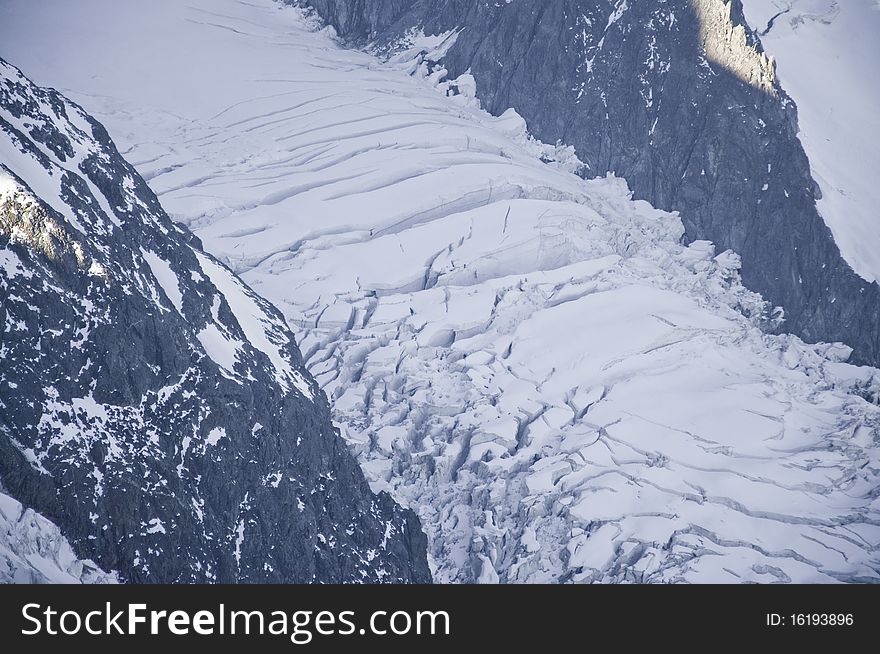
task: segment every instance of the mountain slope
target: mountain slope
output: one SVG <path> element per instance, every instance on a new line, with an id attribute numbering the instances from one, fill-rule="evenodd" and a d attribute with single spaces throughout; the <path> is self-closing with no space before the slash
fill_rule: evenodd
<path id="1" fill-rule="evenodd" d="M 525 117 L 533 134 L 545 141 L 571 143 L 586 164 L 589 177 L 611 171 L 626 179 L 636 194 L 659 208 L 680 211 L 689 240 L 708 239 L 741 253 L 745 284 L 785 311 L 784 329 L 811 341 L 843 341 L 854 348 L 854 361 L 880 365 L 880 287 L 861 278 L 841 256 L 838 246 L 815 204 L 820 195 L 798 135 L 797 109 L 776 78 L 774 63 L 764 52 L 757 35 L 746 25 L 740 0 L 666 0 L 662 2 L 630 2 L 626 0 L 513 0 L 509 2 L 398 0 L 307 0 L 347 40 L 382 52 L 395 51 L 414 29 L 432 35 L 456 30 L 458 37 L 441 58 L 451 77 L 471 73 L 485 108 L 496 116 L 512 106 Z M 862 207 L 872 226 L 874 207 Z"/>
<path id="2" fill-rule="evenodd" d="M 122 159 L 102 126 L 57 92 L 36 87 L 15 68 L 0 60 L 0 324 L 5 325 L 0 343 L 0 479 L 6 492 L 58 525 L 77 553 L 133 582 L 342 581 L 428 581 L 423 537 L 415 516 L 395 505 L 388 496 L 374 496 L 331 424 L 326 400 L 304 368 L 297 346 L 278 312 L 201 249 L 198 239 L 172 223 L 138 173 Z"/>
<path id="3" fill-rule="evenodd" d="M 880 278 L 880 235 L 878 213 L 880 190 L 876 183 L 876 172 L 880 167 L 880 119 L 874 109 L 880 102 L 880 71 L 876 64 L 880 56 L 876 38 L 880 30 L 880 4 L 874 0 L 743 0 L 748 23 L 760 32 L 762 43 L 776 59 L 780 81 L 798 106 L 798 137 L 809 157 L 811 171 L 822 192 L 818 206 L 845 258 L 863 278 L 875 281 Z"/>
<path id="4" fill-rule="evenodd" d="M 195 0 L 185 7 L 168 0 L 144 6 L 92 1 L 91 10 L 40 16 L 48 49 L 18 52 L 37 65 L 43 55 L 65 64 L 40 73 L 72 88 L 99 113 L 174 216 L 195 229 L 209 250 L 232 265 L 252 287 L 279 306 L 301 342 L 307 367 L 331 397 L 335 416 L 375 488 L 388 489 L 423 517 L 438 581 L 875 581 L 880 578 L 877 451 L 879 372 L 842 363 L 849 349 L 761 332 L 772 319 L 761 299 L 741 286 L 738 255 L 702 241 L 684 247 L 682 220 L 631 198 L 625 183 L 613 177 L 584 182 L 570 149 L 534 142 L 515 111 L 494 119 L 476 107 L 469 75 L 448 81 L 432 65 L 454 37 L 416 38 L 389 63 L 341 48 L 299 12 L 267 1 Z M 97 55 L 108 47 L 125 59 L 109 64 Z M 108 26 L 137 25 L 136 37 Z M 178 65 L 194 49 L 206 56 Z"/>

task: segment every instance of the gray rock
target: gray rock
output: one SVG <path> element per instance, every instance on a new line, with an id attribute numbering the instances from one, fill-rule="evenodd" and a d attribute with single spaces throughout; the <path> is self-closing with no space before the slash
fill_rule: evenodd
<path id="1" fill-rule="evenodd" d="M 532 134 L 546 142 L 561 141 L 575 146 L 589 177 L 611 171 L 627 179 L 636 196 L 662 209 L 680 211 L 689 240 L 710 239 L 721 249 L 732 248 L 743 257 L 743 282 L 785 311 L 780 330 L 794 333 L 809 341 L 843 341 L 854 348 L 853 362 L 880 364 L 880 287 L 857 276 L 842 258 L 830 232 L 815 207 L 818 191 L 797 134 L 797 108 L 776 79 L 772 60 L 764 54 L 757 35 L 746 25 L 740 0 L 667 0 L 663 2 L 637 2 L 622 0 L 514 0 L 508 3 L 468 0 L 306 0 L 309 4 L 351 44 L 391 51 L 413 27 L 430 34 L 462 30 L 442 61 L 452 78 L 470 70 L 485 108 L 496 115 L 513 106 L 528 122 Z"/>
<path id="2" fill-rule="evenodd" d="M 0 480 L 6 493 L 59 526 L 77 555 L 130 582 L 430 582 L 425 539 L 415 514 L 396 505 L 387 494 L 374 495 L 331 421 L 327 400 L 304 367 L 294 340 L 278 311 L 247 289 L 231 272 L 202 252 L 199 240 L 171 221 L 144 181 L 118 153 L 103 127 L 55 91 L 36 87 L 16 69 L 0 60 L 0 337 Z"/>

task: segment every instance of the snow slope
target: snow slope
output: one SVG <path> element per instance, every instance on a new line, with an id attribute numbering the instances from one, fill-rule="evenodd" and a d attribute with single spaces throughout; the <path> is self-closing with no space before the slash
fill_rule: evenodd
<path id="1" fill-rule="evenodd" d="M 569 172 L 577 166 L 569 150 L 536 144 L 515 112 L 494 119 L 475 107 L 472 77 L 450 82 L 425 61 L 423 50 L 442 47 L 442 40 L 413 37 L 413 48 L 387 63 L 339 48 L 326 31 L 317 31 L 299 11 L 267 0 L 130 3 L 92 0 L 77 3 L 11 1 L 5 5 L 4 53 L 42 82 L 59 86 L 99 116 L 174 217 L 195 229 L 209 251 L 231 265 L 254 289 L 280 307 L 294 329 L 310 370 L 333 401 L 334 415 L 373 483 L 421 513 L 438 581 L 525 582 L 556 581 L 826 582 L 880 579 L 877 439 L 880 422 L 878 371 L 847 365 L 843 346 L 806 346 L 793 337 L 768 337 L 760 331 L 764 306 L 737 281 L 738 256 L 701 241 L 684 248 L 679 217 L 631 200 L 624 183 L 612 177 L 585 182 Z"/>
<path id="2" fill-rule="evenodd" d="M 798 106 L 800 139 L 809 157 L 813 174 L 823 194 L 818 206 L 844 257 L 857 273 L 869 281 L 880 280 L 880 189 L 877 183 L 877 172 L 880 168 L 880 114 L 876 111 L 880 101 L 880 44 L 880 4 L 875 0 L 743 0 L 747 21 L 760 32 L 764 48 L 776 58 L 779 79 Z"/>

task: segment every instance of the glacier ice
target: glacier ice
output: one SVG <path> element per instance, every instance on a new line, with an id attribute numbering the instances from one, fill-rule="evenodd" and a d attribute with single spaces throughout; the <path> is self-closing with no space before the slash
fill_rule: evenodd
<path id="1" fill-rule="evenodd" d="M 26 62 L 38 80 L 59 85 L 99 116 L 174 217 L 194 229 L 210 252 L 231 266 L 253 289 L 280 307 L 295 333 L 310 371 L 331 399 L 336 419 L 375 489 L 384 489 L 418 512 L 428 533 L 436 581 L 496 582 L 776 582 L 877 581 L 880 577 L 880 510 L 877 451 L 880 373 L 845 363 L 849 349 L 833 344 L 807 346 L 795 337 L 766 335 L 767 306 L 739 283 L 739 258 L 702 240 L 685 247 L 680 218 L 632 199 L 624 181 L 610 176 L 584 182 L 570 150 L 530 139 L 514 111 L 496 119 L 481 111 L 466 81 L 447 80 L 428 55 L 442 40 L 413 39 L 412 47 L 388 61 L 343 49 L 303 12 L 268 1 L 193 0 L 186 7 L 167 0 L 141 7 L 91 0 L 84 9 L 43 18 L 60 66 Z M 102 35 L 101 48 L 87 45 L 104 20 L 138 26 L 136 38 L 124 30 Z M 121 62 L 101 61 L 104 48 L 120 51 Z"/>
<path id="2" fill-rule="evenodd" d="M 0 583 L 61 583 L 65 584 L 86 583 L 115 583 L 119 580 L 115 573 L 107 574 L 92 561 L 79 559 L 58 527 L 42 515 L 24 507 L 16 500 L 3 492 L 0 487 Z"/>

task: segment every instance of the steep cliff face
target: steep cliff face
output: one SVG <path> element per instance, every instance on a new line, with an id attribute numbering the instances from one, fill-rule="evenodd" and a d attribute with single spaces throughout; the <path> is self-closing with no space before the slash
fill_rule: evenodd
<path id="1" fill-rule="evenodd" d="M 279 313 L 205 252 L 196 238 L 172 222 L 138 173 L 122 159 L 102 126 L 55 91 L 36 87 L 14 67 L 0 60 L 0 337 L 0 479 L 5 493 L 57 524 L 80 558 L 89 558 L 131 582 L 429 582 L 424 538 L 417 519 L 384 495 L 372 495 L 360 470 L 332 426 L 327 401 L 305 369 L 295 343 Z"/>
<path id="2" fill-rule="evenodd" d="M 429 35 L 457 30 L 456 42 L 444 52 L 443 64 L 452 78 L 468 71 L 476 80 L 479 99 L 495 115 L 512 106 L 527 119 L 530 129 L 540 140 L 573 144 L 591 176 L 613 171 L 627 180 L 637 196 L 663 209 L 680 211 L 689 239 L 708 239 L 742 254 L 744 283 L 786 312 L 781 328 L 811 341 L 843 341 L 855 348 L 854 361 L 880 363 L 880 286 L 860 278 L 846 263 L 816 207 L 818 191 L 797 134 L 797 109 L 776 78 L 773 60 L 764 53 L 756 35 L 745 23 L 740 0 L 669 0 L 662 2 L 629 2 L 625 0 L 513 0 L 506 2 L 395 0 L 307 0 L 345 39 L 381 51 L 393 50 L 417 29 Z"/>

